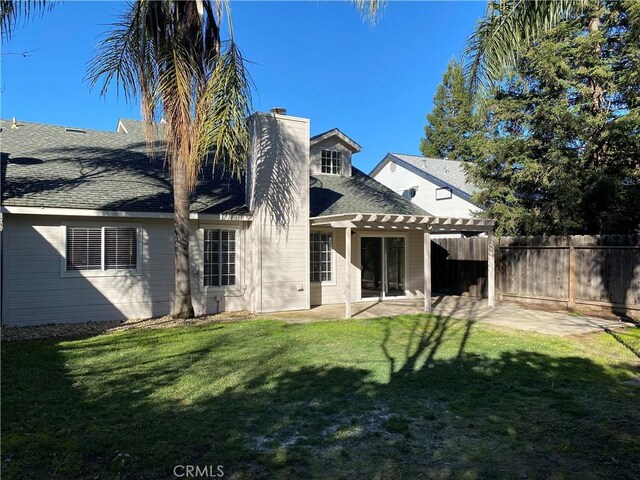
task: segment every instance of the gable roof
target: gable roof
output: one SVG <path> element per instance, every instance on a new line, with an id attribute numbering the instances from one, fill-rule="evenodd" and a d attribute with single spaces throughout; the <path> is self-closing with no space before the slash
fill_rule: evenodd
<path id="1" fill-rule="evenodd" d="M 83 129 L 68 131 L 65 127 L 19 121 L 17 129 L 11 128 L 11 121 L 0 120 L 0 141 L 2 153 L 2 206 L 65 208 L 112 211 L 173 213 L 173 199 L 170 175 L 161 153 L 153 160 L 148 157 L 142 122 L 133 120 L 119 120 L 117 132 Z M 315 216 L 373 211 L 386 214 L 429 215 L 424 210 L 356 168 L 352 167 L 352 177 L 319 174 L 310 178 L 310 217 Z M 202 174 L 192 198 L 191 213 L 218 214 L 247 214 L 244 180 L 237 180 L 210 166 Z"/>
<path id="2" fill-rule="evenodd" d="M 346 146 L 354 153 L 360 152 L 362 148 L 359 144 L 342 132 L 337 128 L 333 128 L 333 129 L 317 135 L 310 137 L 310 147 L 318 143 L 334 136 L 336 137 Z"/>
<path id="3" fill-rule="evenodd" d="M 352 177 L 347 177 L 336 175 L 320 174 L 310 177 L 310 216 L 315 217 L 319 216 L 352 213 L 361 213 L 372 212 L 384 214 L 419 215 L 428 215 L 430 214 L 419 207 L 358 169 L 352 166 Z"/>
<path id="4" fill-rule="evenodd" d="M 153 161 L 148 157 L 141 122 L 128 120 L 127 131 L 137 129 L 136 133 L 120 133 L 85 129 L 68 132 L 65 127 L 25 122 L 19 122 L 17 129 L 11 128 L 11 121 L 0 120 L 0 137 L 2 156 L 2 204 L 8 206 L 69 208 L 135 212 L 173 212 L 173 197 L 169 172 L 161 152 Z M 191 212 L 196 213 L 219 214 L 246 214 L 244 183 L 217 171 L 213 174 L 210 164 L 202 174 L 192 198 Z"/>
<path id="5" fill-rule="evenodd" d="M 372 171 L 370 174 L 373 178 L 387 163 L 391 161 L 406 168 L 408 170 L 431 181 L 436 184 L 443 187 L 447 186 L 452 188 L 458 195 L 469 201 L 472 195 L 478 191 L 477 186 L 467 180 L 463 167 L 463 162 L 455 160 L 430 158 L 422 156 L 393 153 L 389 153 L 384 158 Z"/>

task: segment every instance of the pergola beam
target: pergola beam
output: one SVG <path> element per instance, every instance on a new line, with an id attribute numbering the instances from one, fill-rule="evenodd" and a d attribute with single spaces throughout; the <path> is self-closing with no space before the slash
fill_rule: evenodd
<path id="1" fill-rule="evenodd" d="M 332 226 L 336 228 L 346 228 L 346 222 L 351 222 L 351 228 L 362 228 L 375 228 L 379 229 L 390 228 L 403 228 L 407 230 L 407 226 L 424 230 L 430 229 L 432 233 L 479 232 L 488 232 L 493 230 L 494 220 L 490 219 L 451 217 L 435 217 L 427 215 L 413 215 L 366 213 L 353 213 L 349 214 L 337 214 L 311 218 L 311 226 Z M 396 225 L 391 227 L 390 223 Z"/>

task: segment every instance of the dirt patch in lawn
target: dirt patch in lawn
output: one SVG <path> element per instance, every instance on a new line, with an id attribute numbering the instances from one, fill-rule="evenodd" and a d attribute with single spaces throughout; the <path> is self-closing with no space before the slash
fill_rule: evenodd
<path id="1" fill-rule="evenodd" d="M 114 332 L 136 329 L 158 329 L 182 326 L 198 326 L 212 323 L 233 322 L 256 318 L 256 314 L 246 311 L 224 312 L 213 315 L 204 315 L 188 320 L 175 318 L 167 316 L 144 319 L 130 319 L 122 321 L 109 321 L 38 325 L 34 326 L 6 326 L 2 328 L 1 341 L 11 341 L 28 340 L 57 337 L 82 337 Z"/>

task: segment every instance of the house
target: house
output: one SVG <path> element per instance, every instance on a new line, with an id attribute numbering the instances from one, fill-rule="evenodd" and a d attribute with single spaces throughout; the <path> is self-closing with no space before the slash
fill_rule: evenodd
<path id="1" fill-rule="evenodd" d="M 351 158 L 362 148 L 338 128 L 310 138 L 310 119 L 293 117 L 280 110 L 251 116 L 251 148 L 245 178 L 235 179 L 208 163 L 196 186 L 191 205 L 190 277 L 196 314 L 241 310 L 260 312 L 308 309 L 315 304 L 342 303 L 349 318 L 351 302 L 365 299 L 422 298 L 427 311 L 431 309 L 430 248 L 424 248 L 433 232 L 492 231 L 492 220 L 435 217 L 354 167 Z M 139 318 L 168 314 L 172 309 L 174 290 L 174 256 L 171 183 L 162 155 L 150 160 L 140 121 L 120 120 L 115 133 L 24 122 L 2 122 L 0 136 L 2 151 L 2 322 L 6 325 L 20 325 Z"/>
<path id="2" fill-rule="evenodd" d="M 398 194 L 402 195 L 423 209 L 437 216 L 475 217 L 485 209 L 471 201 L 472 195 L 478 191 L 477 187 L 467 180 L 463 167 L 463 163 L 455 160 L 430 158 L 420 156 L 389 153 L 376 166 L 369 175 Z"/>

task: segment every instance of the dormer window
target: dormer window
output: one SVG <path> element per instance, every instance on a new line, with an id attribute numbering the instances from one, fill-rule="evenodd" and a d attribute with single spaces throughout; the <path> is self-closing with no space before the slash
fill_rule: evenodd
<path id="1" fill-rule="evenodd" d="M 342 170 L 342 152 L 334 150 L 321 150 L 321 173 L 326 174 L 341 174 Z"/>

